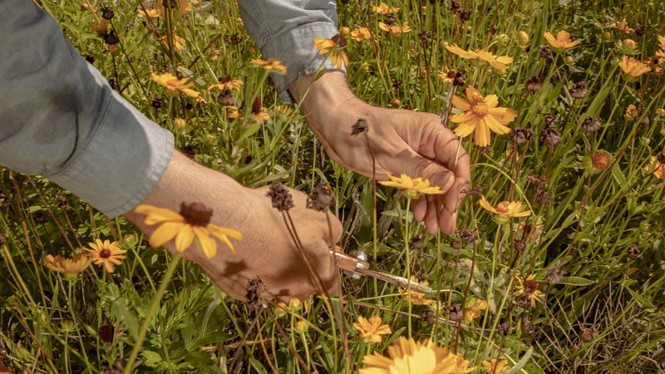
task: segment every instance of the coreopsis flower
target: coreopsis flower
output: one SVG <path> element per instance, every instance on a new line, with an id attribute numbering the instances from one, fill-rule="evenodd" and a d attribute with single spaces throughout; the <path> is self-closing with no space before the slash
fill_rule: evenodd
<path id="1" fill-rule="evenodd" d="M 166 89 L 167 94 L 175 95 L 181 93 L 183 93 L 191 97 L 197 98 L 200 94 L 196 91 L 190 88 L 194 84 L 190 82 L 189 83 L 187 78 L 179 79 L 171 73 L 157 74 L 153 72 L 151 74 L 151 79 L 156 83 L 162 86 Z"/>
<path id="2" fill-rule="evenodd" d="M 373 6 L 373 12 L 377 14 L 383 14 L 381 15 L 392 14 L 396 13 L 401 9 L 397 7 L 392 7 L 388 5 L 383 2 L 382 2 L 377 6 Z"/>
<path id="3" fill-rule="evenodd" d="M 629 104 L 626 109 L 624 116 L 628 119 L 632 120 L 636 120 L 640 115 L 641 114 L 639 110 L 634 104 Z"/>
<path id="4" fill-rule="evenodd" d="M 180 213 L 150 205 L 142 204 L 135 208 L 135 212 L 146 216 L 144 223 L 149 226 L 158 226 L 150 237 L 150 246 L 159 247 L 175 238 L 175 247 L 178 252 L 183 252 L 189 248 L 196 239 L 203 253 L 209 258 L 213 258 L 217 251 L 217 244 L 215 238 L 228 246 L 231 252 L 235 255 L 235 249 L 228 237 L 241 241 L 243 237 L 242 233 L 236 230 L 228 228 L 223 228 L 211 223 L 212 210 L 206 208 L 202 203 L 196 202 L 192 203 L 181 203 Z"/>
<path id="5" fill-rule="evenodd" d="M 88 243 L 90 248 L 86 249 L 93 264 L 98 265 L 103 265 L 106 272 L 109 273 L 114 273 L 114 265 L 121 265 L 121 260 L 125 259 L 127 251 L 119 247 L 116 242 L 111 243 L 109 240 L 102 241 L 96 238 L 95 243 Z"/>
<path id="6" fill-rule="evenodd" d="M 468 306 L 463 309 L 463 316 L 465 324 L 470 324 L 474 320 L 479 317 L 482 313 L 487 307 L 488 305 L 487 301 L 478 298 L 474 298 L 466 303 Z"/>
<path id="7" fill-rule="evenodd" d="M 486 373 L 491 374 L 502 374 L 508 372 L 510 368 L 506 360 L 501 360 L 498 358 L 493 358 L 495 359 L 486 360 L 482 362 L 482 366 Z"/>
<path id="8" fill-rule="evenodd" d="M 513 218 L 517 218 L 526 217 L 530 216 L 531 212 L 530 210 L 523 210 L 522 203 L 519 201 L 503 201 L 499 203 L 495 208 L 488 202 L 484 196 L 481 196 L 479 203 L 484 209 L 489 211 L 497 215 L 497 218 L 503 221 L 507 221 L 507 219 Z"/>
<path id="9" fill-rule="evenodd" d="M 446 44 L 445 48 L 449 51 L 465 59 L 471 60 L 475 60 L 487 63 L 489 65 L 494 69 L 502 71 L 507 69 L 509 64 L 513 62 L 513 58 L 508 56 L 501 56 L 495 55 L 488 51 L 481 49 L 477 49 L 473 51 L 468 51 L 461 48 L 454 44 Z"/>
<path id="10" fill-rule="evenodd" d="M 185 49 L 185 40 L 182 38 L 174 34 L 172 37 L 173 49 L 174 51 L 178 53 Z M 167 35 L 160 37 L 160 40 L 162 44 L 168 51 L 169 47 L 169 40 L 168 35 Z"/>
<path id="11" fill-rule="evenodd" d="M 665 179 L 665 163 L 660 162 L 656 156 L 652 156 L 649 161 L 649 162 L 645 167 L 645 171 L 652 173 L 656 178 L 661 179 Z"/>
<path id="12" fill-rule="evenodd" d="M 560 51 L 575 47 L 580 44 L 580 40 L 573 40 L 568 32 L 564 30 L 562 30 L 557 33 L 556 38 L 551 32 L 546 32 L 544 35 L 545 38 L 552 47 L 556 50 L 560 50 Z"/>
<path id="13" fill-rule="evenodd" d="M 445 348 L 436 346 L 436 344 L 428 339 L 422 342 L 416 342 L 413 338 L 398 337 L 388 349 L 388 357 L 375 353 L 368 355 L 363 358 L 363 363 L 366 367 L 359 369 L 359 374 L 385 374 L 408 373 L 447 374 L 458 374 L 469 373 L 475 370 L 463 356 L 452 352 Z"/>
<path id="14" fill-rule="evenodd" d="M 380 184 L 400 189 L 405 196 L 409 198 L 416 198 L 423 194 L 431 195 L 434 194 L 441 194 L 446 193 L 438 186 L 430 186 L 429 180 L 421 178 L 412 178 L 405 174 L 402 174 L 398 177 L 393 176 L 391 173 L 387 173 L 387 177 L 391 180 L 387 181 L 379 181 Z"/>
<path id="15" fill-rule="evenodd" d="M 616 21 L 613 26 L 617 30 L 625 33 L 628 34 L 634 31 L 634 29 L 629 27 L 625 17 L 622 21 Z"/>
<path id="16" fill-rule="evenodd" d="M 370 40 L 372 39 L 372 35 L 369 29 L 365 27 L 361 27 L 355 29 L 350 32 L 350 35 L 353 40 L 357 42 L 361 42 L 366 40 Z"/>
<path id="17" fill-rule="evenodd" d="M 383 22 L 379 22 L 379 28 L 387 32 L 392 36 L 398 36 L 404 33 L 411 31 L 411 29 L 406 21 L 403 25 L 393 24 L 389 25 Z"/>
<path id="18" fill-rule="evenodd" d="M 74 280 L 78 274 L 84 271 L 90 264 L 90 258 L 84 253 L 78 253 L 70 259 L 59 255 L 57 256 L 47 255 L 44 261 L 44 265 L 51 270 L 57 272 L 61 273 L 69 280 Z"/>
<path id="19" fill-rule="evenodd" d="M 146 8 L 144 9 L 140 7 L 137 11 L 137 13 L 143 17 L 150 19 L 154 19 L 159 17 L 159 12 L 154 8 Z"/>
<path id="20" fill-rule="evenodd" d="M 331 63 L 339 69 L 348 65 L 348 58 L 344 50 L 346 44 L 346 40 L 341 35 L 337 34 L 330 39 L 324 38 L 314 38 L 314 47 L 318 50 L 320 55 L 327 55 L 331 58 Z"/>
<path id="21" fill-rule="evenodd" d="M 258 58 L 260 59 L 254 59 L 249 62 L 251 66 L 255 67 L 259 67 L 269 72 L 274 72 L 281 75 L 285 75 L 287 70 L 285 66 L 281 64 L 281 62 L 272 58 L 266 60 Z"/>
<path id="22" fill-rule="evenodd" d="M 456 136 L 465 137 L 474 132 L 474 140 L 475 144 L 481 147 L 487 147 L 490 143 L 492 131 L 498 134 L 508 134 L 511 130 L 505 125 L 511 122 L 517 117 L 517 113 L 513 109 L 501 107 L 498 107 L 498 99 L 496 95 L 489 95 L 485 97 L 478 91 L 473 86 L 469 85 L 466 90 L 467 100 L 463 99 L 456 95 L 453 97 L 452 102 L 455 107 L 464 112 L 450 116 L 451 121 L 460 125 L 454 130 Z"/>
<path id="23" fill-rule="evenodd" d="M 535 274 L 530 274 L 525 278 L 519 277 L 521 276 L 516 276 L 518 282 L 517 283 L 515 291 L 515 295 L 519 296 L 523 296 L 523 298 L 529 302 L 532 307 L 535 307 L 536 302 L 544 300 L 545 294 L 538 289 L 538 284 L 535 280 Z"/>
<path id="24" fill-rule="evenodd" d="M 232 78 L 228 76 L 218 77 L 218 82 L 208 87 L 208 91 L 215 89 L 222 91 L 226 90 L 235 91 L 240 91 L 243 84 L 243 81 Z"/>
<path id="25" fill-rule="evenodd" d="M 179 15 L 183 15 L 187 13 L 192 8 L 188 0 L 157 0 L 154 5 L 156 10 L 161 18 L 165 18 L 167 9 L 176 10 Z"/>
<path id="26" fill-rule="evenodd" d="M 358 321 L 353 324 L 353 327 L 357 329 L 364 341 L 370 343 L 380 343 L 382 339 L 381 335 L 386 335 L 392 332 L 388 325 L 382 325 L 382 319 L 377 315 L 375 315 L 367 319 L 362 316 L 358 316 Z"/>
<path id="27" fill-rule="evenodd" d="M 626 77 L 630 79 L 635 79 L 651 70 L 649 66 L 643 63 L 632 57 L 626 56 L 624 55 L 619 62 L 619 66 Z"/>
<path id="28" fill-rule="evenodd" d="M 430 305 L 434 300 L 424 298 L 427 296 L 423 293 L 417 292 L 407 288 L 401 288 L 401 287 L 397 289 L 402 296 L 406 300 L 414 305 Z M 413 282 L 418 282 L 423 285 L 428 286 L 430 282 L 426 281 L 419 282 L 416 277 L 412 276 L 409 279 Z"/>

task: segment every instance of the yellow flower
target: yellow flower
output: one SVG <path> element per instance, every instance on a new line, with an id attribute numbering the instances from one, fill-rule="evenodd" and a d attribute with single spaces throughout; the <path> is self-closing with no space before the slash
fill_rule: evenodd
<path id="1" fill-rule="evenodd" d="M 258 123 L 266 122 L 270 120 L 270 117 L 265 107 L 260 107 L 256 113 L 253 109 L 252 114 L 252 120 L 255 122 L 260 122 Z"/>
<path id="2" fill-rule="evenodd" d="M 513 62 L 513 58 L 508 56 L 501 56 L 495 55 L 488 51 L 481 49 L 477 49 L 473 51 L 468 51 L 461 48 L 454 44 L 444 44 L 445 48 L 452 53 L 453 53 L 464 59 L 471 60 L 476 60 L 484 62 L 488 64 L 493 68 L 499 70 L 506 70 L 509 64 Z"/>
<path id="3" fill-rule="evenodd" d="M 114 265 L 121 265 L 121 260 L 126 259 L 126 250 L 120 248 L 115 242 L 111 243 L 109 240 L 101 241 L 100 239 L 96 239 L 95 243 L 88 243 L 90 248 L 86 250 L 93 264 L 98 265 L 103 265 L 106 272 L 109 273 L 114 273 Z"/>
<path id="4" fill-rule="evenodd" d="M 392 7 L 382 2 L 378 6 L 374 6 L 373 9 L 374 13 L 386 15 L 387 14 L 391 14 L 396 13 L 401 9 L 396 7 Z"/>
<path id="5" fill-rule="evenodd" d="M 482 313 L 482 311 L 486 309 L 488 305 L 487 301 L 481 299 L 475 298 L 466 304 L 469 306 L 463 309 L 464 322 L 466 324 L 470 324 L 474 320 L 479 317 Z"/>
<path id="6" fill-rule="evenodd" d="M 659 36 L 657 37 L 660 45 L 660 48 L 663 50 L 665 50 L 665 36 Z"/>
<path id="7" fill-rule="evenodd" d="M 401 189 L 404 195 L 409 198 L 416 198 L 421 194 L 442 194 L 446 191 L 442 191 L 439 186 L 430 186 L 429 180 L 420 178 L 416 178 L 414 179 L 403 173 L 400 177 L 394 177 L 391 173 L 387 173 L 387 177 L 391 180 L 387 181 L 380 181 L 379 183 L 383 185 Z"/>
<path id="8" fill-rule="evenodd" d="M 365 342 L 372 343 L 380 343 L 382 340 L 381 334 L 382 335 L 390 334 L 392 332 L 389 326 L 381 324 L 382 320 L 377 314 L 367 319 L 362 316 L 358 316 L 358 321 L 352 325 L 357 329 Z"/>
<path id="9" fill-rule="evenodd" d="M 441 79 L 444 84 L 448 83 L 452 83 L 454 81 L 455 73 L 456 73 L 453 69 L 452 71 L 447 68 L 448 67 L 443 67 L 443 69 L 437 74 Z"/>
<path id="10" fill-rule="evenodd" d="M 557 34 L 555 38 L 552 33 L 546 32 L 544 35 L 545 38 L 552 47 L 556 50 L 565 50 L 576 46 L 580 44 L 580 40 L 573 40 L 568 32 L 564 30 L 560 30 Z"/>
<path id="11" fill-rule="evenodd" d="M 490 360 L 486 360 L 482 362 L 483 369 L 489 374 L 500 374 L 508 372 L 510 368 L 506 360 L 499 360 L 498 357 Z"/>
<path id="12" fill-rule="evenodd" d="M 529 301 L 532 307 L 535 307 L 536 302 L 544 299 L 545 295 L 542 291 L 538 290 L 538 285 L 535 279 L 535 274 L 531 274 L 524 279 L 519 276 L 516 276 L 518 283 L 516 287 L 515 294 L 518 296 L 523 295 L 524 298 Z"/>
<path id="13" fill-rule="evenodd" d="M 649 163 L 645 166 L 645 171 L 649 172 L 653 172 L 654 176 L 659 179 L 665 179 L 665 164 L 659 162 L 656 156 L 652 156 L 650 159 Z"/>
<path id="14" fill-rule="evenodd" d="M 222 91 L 226 90 L 235 91 L 240 91 L 243 84 L 243 81 L 232 78 L 228 76 L 218 78 L 218 83 L 212 85 L 208 87 L 208 91 L 215 89 Z"/>
<path id="15" fill-rule="evenodd" d="M 629 27 L 627 22 L 625 18 L 621 21 L 617 21 L 613 26 L 614 28 L 627 34 L 632 32 L 634 29 Z"/>
<path id="16" fill-rule="evenodd" d="M 468 373 L 474 371 L 475 367 L 469 366 L 468 362 L 463 356 L 454 353 L 445 348 L 436 346 L 432 341 L 428 340 L 421 342 L 417 342 L 411 338 L 398 337 L 388 349 L 388 357 L 375 353 L 368 355 L 363 358 L 363 363 L 365 367 L 359 370 L 359 374 L 396 374 L 407 373 L 414 374 L 418 373 L 429 374 L 459 374 Z"/>
<path id="17" fill-rule="evenodd" d="M 258 58 L 260 59 L 254 59 L 249 62 L 252 66 L 256 67 L 260 67 L 269 72 L 274 72 L 281 75 L 285 75 L 287 70 L 285 66 L 281 64 L 281 62 L 272 58 L 266 60 Z"/>
<path id="18" fill-rule="evenodd" d="M 370 40 L 373 38 L 369 29 L 365 27 L 361 27 L 355 29 L 351 31 L 350 35 L 353 40 L 357 42 L 361 42 L 365 40 Z"/>
<path id="19" fill-rule="evenodd" d="M 624 55 L 620 61 L 619 66 L 624 74 L 628 77 L 626 78 L 634 79 L 645 73 L 649 72 L 650 70 L 649 66 L 639 61 L 634 58 L 630 57 Z"/>
<path id="20" fill-rule="evenodd" d="M 185 40 L 182 38 L 174 34 L 172 38 L 172 42 L 174 47 L 174 51 L 178 53 L 184 50 L 185 44 Z M 160 38 L 161 42 L 167 50 L 169 49 L 169 45 L 168 36 L 166 35 Z"/>
<path id="21" fill-rule="evenodd" d="M 176 251 L 183 252 L 188 249 L 196 238 L 201 249 L 208 258 L 212 258 L 216 255 L 217 249 L 215 238 L 227 245 L 234 255 L 235 249 L 230 241 L 229 237 L 239 240 L 243 238 L 242 234 L 236 230 L 219 227 L 209 222 L 213 212 L 205 207 L 201 202 L 188 203 L 181 203 L 180 213 L 150 205 L 143 204 L 136 207 L 135 213 L 146 215 L 144 223 L 149 226 L 159 225 L 150 237 L 150 246 L 158 247 L 175 238 Z"/>
<path id="22" fill-rule="evenodd" d="M 409 27 L 408 23 L 405 23 L 401 26 L 400 26 L 396 24 L 389 25 L 383 22 L 379 22 L 379 28 L 385 31 L 390 33 L 391 36 L 398 36 L 404 33 L 411 31 L 410 27 Z"/>
<path id="23" fill-rule="evenodd" d="M 624 114 L 626 118 L 632 120 L 636 120 L 640 115 L 640 111 L 638 110 L 634 104 L 629 104 L 626 109 L 625 113 Z"/>
<path id="24" fill-rule="evenodd" d="M 70 259 L 59 255 L 57 256 L 47 255 L 44 261 L 44 265 L 53 271 L 61 273 L 69 280 L 75 279 L 76 275 L 84 271 L 90 264 L 90 258 L 84 253 L 79 253 Z"/>
<path id="25" fill-rule="evenodd" d="M 522 210 L 522 203 L 518 201 L 503 201 L 498 204 L 496 208 L 491 206 L 484 196 L 481 196 L 479 203 L 483 208 L 497 215 L 501 218 L 506 219 L 512 218 L 527 217 L 532 213 L 528 210 Z"/>
<path id="26" fill-rule="evenodd" d="M 175 76 L 170 73 L 158 74 L 152 72 L 151 75 L 152 80 L 166 89 L 166 93 L 174 95 L 179 93 L 183 93 L 191 97 L 197 98 L 200 94 L 190 88 L 194 83 L 187 83 L 188 79 L 186 78 L 179 79 Z"/>
<path id="27" fill-rule="evenodd" d="M 142 16 L 150 19 L 154 19 L 159 17 L 159 12 L 154 8 L 145 8 L 145 10 L 143 10 L 140 6 L 138 10 L 137 9 L 138 14 Z"/>
<path id="28" fill-rule="evenodd" d="M 425 294 L 423 293 L 416 292 L 410 289 L 406 288 L 401 288 L 401 287 L 397 289 L 401 295 L 409 302 L 410 302 L 414 305 L 429 305 L 434 301 L 429 299 L 425 299 Z M 411 275 L 410 280 L 413 282 L 418 282 L 417 278 Z M 421 281 L 420 284 L 427 286 L 429 285 L 429 281 Z"/>
<path id="29" fill-rule="evenodd" d="M 473 86 L 469 85 L 466 89 L 467 101 L 455 95 L 452 100 L 453 105 L 457 108 L 463 111 L 463 113 L 450 116 L 452 122 L 461 124 L 454 131 L 457 136 L 465 137 L 474 132 L 474 141 L 477 146 L 484 147 L 490 145 L 492 131 L 498 134 L 507 134 L 511 132 L 510 128 L 505 125 L 511 122 L 517 117 L 517 113 L 513 109 L 501 107 L 497 107 L 498 103 L 498 99 L 496 95 L 489 95 L 485 97 L 478 91 Z"/>
<path id="30" fill-rule="evenodd" d="M 242 119 L 243 117 L 238 107 L 236 106 L 231 106 L 233 105 L 229 106 L 225 106 L 224 109 L 228 111 L 228 118 L 237 119 Z"/>
<path id="31" fill-rule="evenodd" d="M 327 55 L 331 58 L 331 63 L 339 69 L 341 69 L 343 65 L 346 66 L 348 65 L 348 59 L 346 54 L 343 49 L 346 45 L 346 41 L 343 37 L 339 35 L 335 35 L 332 39 L 322 38 L 314 38 L 314 47 L 318 50 L 320 55 Z"/>
<path id="32" fill-rule="evenodd" d="M 166 14 L 166 9 L 171 9 L 176 10 L 179 15 L 183 15 L 187 13 L 191 8 L 191 6 L 188 0 L 157 0 L 155 3 L 155 9 L 158 13 L 161 18 L 165 18 Z"/>

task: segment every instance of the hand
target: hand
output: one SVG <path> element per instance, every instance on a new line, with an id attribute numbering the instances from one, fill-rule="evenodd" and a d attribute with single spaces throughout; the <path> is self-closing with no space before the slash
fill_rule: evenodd
<path id="1" fill-rule="evenodd" d="M 155 188 L 142 203 L 179 211 L 181 202 L 200 202 L 213 211 L 211 222 L 221 227 L 236 229 L 244 235 L 243 241 L 231 240 L 236 250 L 235 256 L 224 244 L 218 243 L 217 255 L 210 260 L 194 245 L 183 253 L 183 257 L 198 264 L 223 291 L 235 299 L 246 300 L 248 280 L 258 278 L 263 282 L 265 293 L 260 296 L 268 300 L 287 301 L 293 298 L 303 299 L 315 293 L 321 293 L 288 231 L 282 213 L 273 207 L 266 187 L 255 189 L 244 188 L 227 176 L 204 167 L 175 152 L 169 166 Z M 320 212 L 305 208 L 307 195 L 289 188 L 295 205 L 289 212 L 294 223 L 305 253 L 326 290 L 330 292 L 338 287 L 338 271 L 327 247 L 339 241 L 342 231 L 340 222 L 328 212 Z M 155 228 L 144 224 L 145 216 L 132 212 L 125 216 L 148 236 Z M 170 241 L 165 246 L 171 253 L 175 253 L 174 241 Z M 330 226 L 326 217 L 330 217 Z"/>
<path id="2" fill-rule="evenodd" d="M 375 161 L 376 179 L 385 180 L 388 172 L 395 175 L 406 174 L 413 178 L 424 177 L 447 193 L 443 195 L 429 195 L 418 200 L 414 205 L 414 217 L 420 221 L 424 221 L 429 232 L 435 234 L 439 228 L 446 234 L 455 232 L 458 207 L 469 189 L 470 177 L 469 157 L 454 134 L 443 125 L 440 118 L 433 114 L 373 107 L 356 98 L 348 87 L 342 72 L 328 72 L 312 84 L 312 75 L 301 79 L 290 88 L 292 94 L 298 99 L 304 96 L 301 107 L 312 130 L 334 161 L 350 169 L 366 176 L 372 177 L 372 153 Z M 351 135 L 352 125 L 362 118 L 368 123 L 366 134 Z"/>

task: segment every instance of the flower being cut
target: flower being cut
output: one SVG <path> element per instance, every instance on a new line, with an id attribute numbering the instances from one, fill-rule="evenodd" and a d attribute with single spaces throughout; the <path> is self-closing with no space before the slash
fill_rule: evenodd
<path id="1" fill-rule="evenodd" d="M 157 74 L 153 72 L 151 74 L 151 79 L 158 84 L 164 87 L 167 94 L 176 95 L 182 93 L 195 98 L 199 96 L 199 93 L 189 88 L 194 84 L 190 82 L 189 83 L 187 78 L 179 79 L 171 73 Z"/>
<path id="2" fill-rule="evenodd" d="M 619 62 L 619 66 L 621 70 L 626 77 L 630 79 L 635 79 L 651 70 L 649 66 L 643 63 L 632 57 L 626 56 L 624 55 Z"/>
<path id="3" fill-rule="evenodd" d="M 90 264 L 90 258 L 84 253 L 79 253 L 70 259 L 59 255 L 57 256 L 47 255 L 44 261 L 44 265 L 53 271 L 61 273 L 68 279 L 72 280 L 75 279 L 76 275 L 84 271 Z"/>
<path id="4" fill-rule="evenodd" d="M 88 243 L 90 248 L 86 250 L 93 264 L 98 265 L 103 265 L 107 273 L 114 273 L 114 265 L 121 265 L 121 260 L 126 259 L 126 250 L 120 248 L 115 241 L 112 243 L 108 240 L 102 241 L 96 238 L 95 243 Z"/>
<path id="5" fill-rule="evenodd" d="M 503 201 L 499 203 L 495 208 L 488 202 L 484 196 L 481 196 L 479 203 L 484 209 L 489 211 L 504 219 L 515 218 L 527 217 L 531 215 L 531 210 L 523 210 L 522 203 L 519 201 Z"/>
<path id="6" fill-rule="evenodd" d="M 413 374 L 417 373 L 430 374 L 460 374 L 473 372 L 476 368 L 469 365 L 469 363 L 462 355 L 454 353 L 445 348 L 436 346 L 436 344 L 428 339 L 422 342 L 418 342 L 411 338 L 398 337 L 388 349 L 388 357 L 375 353 L 368 355 L 363 358 L 363 363 L 366 367 L 359 369 L 359 374 L 386 374 L 409 373 Z"/>
<path id="7" fill-rule="evenodd" d="M 231 252 L 235 255 L 235 249 L 228 237 L 241 241 L 243 237 L 242 233 L 233 229 L 223 228 L 211 223 L 212 210 L 207 208 L 201 202 L 181 203 L 180 214 L 167 209 L 145 204 L 139 205 L 134 211 L 139 214 L 146 215 L 144 223 L 149 226 L 158 226 L 150 237 L 150 245 L 154 247 L 160 247 L 171 240 L 175 240 L 175 247 L 178 252 L 183 252 L 189 248 L 196 239 L 203 253 L 209 258 L 213 258 L 217 252 L 217 245 L 215 238 L 228 246 Z"/>
<path id="8" fill-rule="evenodd" d="M 417 198 L 422 194 L 432 195 L 435 194 L 443 194 L 447 191 L 442 191 L 439 186 L 430 186 L 430 181 L 422 178 L 412 178 L 405 174 L 402 174 L 398 177 L 393 176 L 391 173 L 387 173 L 387 177 L 391 180 L 387 181 L 379 181 L 380 184 L 400 189 L 405 196 L 412 199 Z"/>
<path id="9" fill-rule="evenodd" d="M 358 321 L 353 324 L 353 327 L 357 329 L 364 341 L 370 343 L 380 343 L 382 339 L 381 335 L 386 335 L 392 332 L 388 325 L 382 325 L 382 319 L 377 315 L 375 315 L 367 319 L 362 316 L 358 316 Z"/>
<path id="10" fill-rule="evenodd" d="M 551 32 L 545 32 L 544 35 L 545 38 L 552 47 L 556 50 L 562 51 L 567 49 L 572 48 L 580 44 L 580 40 L 573 40 L 568 32 L 564 30 L 562 30 L 557 33 L 556 38 Z"/>
<path id="11" fill-rule="evenodd" d="M 466 89 L 467 100 L 455 95 L 451 101 L 456 108 L 464 112 L 450 116 L 450 121 L 459 124 L 453 132 L 458 136 L 465 137 L 474 132 L 474 140 L 475 144 L 481 147 L 489 146 L 491 141 L 491 131 L 500 134 L 508 134 L 511 130 L 506 125 L 511 122 L 517 117 L 517 113 L 513 109 L 501 107 L 498 107 L 498 99 L 496 95 L 489 95 L 485 97 L 478 91 L 473 86 L 469 85 Z"/>
<path id="12" fill-rule="evenodd" d="M 412 289 L 399 287 L 398 290 L 401 295 L 409 302 L 410 302 L 414 305 L 430 305 L 433 301 L 433 300 L 425 298 L 426 294 L 414 291 Z M 429 286 L 429 282 L 425 281 L 419 282 L 417 278 L 411 275 L 410 281 L 421 284 L 425 286 Z"/>
<path id="13" fill-rule="evenodd" d="M 320 55 L 326 55 L 330 57 L 331 63 L 339 69 L 348 65 L 348 58 L 344 50 L 347 44 L 346 39 L 338 33 L 330 39 L 324 38 L 314 38 L 314 47 L 318 50 Z"/>

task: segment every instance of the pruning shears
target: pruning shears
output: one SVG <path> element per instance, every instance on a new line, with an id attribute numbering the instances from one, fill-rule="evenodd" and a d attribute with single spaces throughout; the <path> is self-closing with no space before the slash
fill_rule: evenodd
<path id="1" fill-rule="evenodd" d="M 370 269 L 370 265 L 368 261 L 343 253 L 342 247 L 336 246 L 331 246 L 329 252 L 336 257 L 337 266 L 345 271 L 361 276 L 369 276 L 415 292 L 429 294 L 433 293 L 432 288 L 423 284 L 389 273 Z"/>

